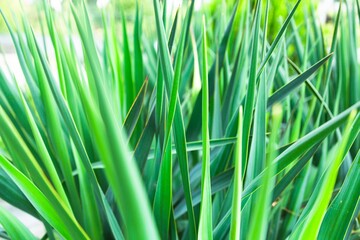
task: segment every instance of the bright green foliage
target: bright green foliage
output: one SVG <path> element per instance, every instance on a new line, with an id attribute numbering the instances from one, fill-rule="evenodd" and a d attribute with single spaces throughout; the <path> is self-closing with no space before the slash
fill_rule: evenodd
<path id="1" fill-rule="evenodd" d="M 43 31 L 39 35 L 24 13 L 12 16 L 2 13 L 2 25 L 6 25 L 20 64 L 20 70 L 9 64 L 0 67 L 0 198 L 40 220 L 47 228 L 43 239 L 332 239 L 357 239 L 360 235 L 359 213 L 360 175 L 360 78 L 358 48 L 360 17 L 359 1 L 342 1 L 332 24 L 332 35 L 327 36 L 316 18 L 315 6 L 309 1 L 292 1 L 285 20 L 278 19 L 273 1 L 225 1 L 217 5 L 205 5 L 197 12 L 194 0 L 168 13 L 167 1 L 152 0 L 151 20 L 144 14 L 143 3 L 139 0 L 133 13 L 114 3 L 102 10 L 88 8 L 84 1 L 63 1 L 63 12 L 55 12 L 45 0 L 40 5 L 39 23 Z M 0 239 L 35 239 L 31 232 L 7 211 L 0 207 Z M 40 36 L 50 40 L 45 47 Z M 22 73 L 25 81 L 19 81 Z"/>

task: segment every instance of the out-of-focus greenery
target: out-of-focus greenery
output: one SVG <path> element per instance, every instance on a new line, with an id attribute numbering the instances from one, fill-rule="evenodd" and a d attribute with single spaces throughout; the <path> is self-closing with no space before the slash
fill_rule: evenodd
<path id="1" fill-rule="evenodd" d="M 1 8 L 3 12 L 7 14 L 10 14 L 10 9 L 16 9 L 20 6 L 19 5 L 16 1 L 0 1 L 0 10 Z M 0 20 L 0 33 L 2 33 L 6 30 L 6 26 L 4 21 L 2 20 Z"/>

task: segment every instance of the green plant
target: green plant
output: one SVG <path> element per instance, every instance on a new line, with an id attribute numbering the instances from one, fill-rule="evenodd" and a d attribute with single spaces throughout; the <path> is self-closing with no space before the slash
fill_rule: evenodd
<path id="1" fill-rule="evenodd" d="M 141 9 L 137 6 L 132 35 L 124 13 L 120 14 L 122 21 L 119 25 L 110 9 L 102 9 L 103 39 L 99 47 L 85 3 L 69 4 L 68 12 L 57 14 L 43 1 L 44 22 L 40 22 L 53 43 L 44 49 L 23 13 L 12 19 L 2 14 L 11 35 L 26 82 L 22 86 L 11 73 L 14 69 L 0 69 L 0 134 L 2 142 L 0 152 L 0 198 L 41 220 L 47 229 L 44 239 L 228 239 L 355 239 L 359 237 L 360 153 L 360 94 L 356 33 L 360 18 L 359 2 L 349 1 L 341 4 L 335 21 L 331 46 L 325 45 L 321 30 L 311 6 L 307 18 L 300 22 L 293 20 L 302 3 L 298 0 L 276 34 L 270 33 L 274 41 L 268 42 L 269 1 L 237 1 L 232 9 L 223 2 L 223 7 L 214 10 L 204 8 L 199 12 L 194 12 L 194 1 L 176 10 L 174 15 L 166 15 L 166 1 L 153 0 L 154 21 L 145 23 L 153 25 L 155 38 L 144 36 Z M 31 233 L 7 211 L 0 207 L 1 238 L 34 239 Z M 81 49 L 76 48 L 77 38 L 81 43 Z"/>

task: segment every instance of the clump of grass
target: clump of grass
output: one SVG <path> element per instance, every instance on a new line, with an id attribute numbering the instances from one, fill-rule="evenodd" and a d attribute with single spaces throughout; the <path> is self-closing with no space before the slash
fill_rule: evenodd
<path id="1" fill-rule="evenodd" d="M 268 1 L 237 1 L 234 7 L 225 3 L 215 12 L 204 7 L 200 12 L 194 11 L 194 1 L 179 7 L 174 14 L 167 14 L 166 1 L 153 0 L 153 22 L 149 23 L 156 30 L 152 36 L 144 36 L 141 5 L 137 6 L 132 26 L 120 8 L 120 22 L 111 8 L 99 10 L 103 25 L 101 47 L 94 35 L 92 21 L 85 2 L 70 3 L 63 14 L 55 13 L 44 0 L 42 5 L 44 34 L 49 36 L 52 44 L 44 49 L 24 13 L 12 18 L 2 15 L 11 36 L 26 82 L 22 85 L 12 73 L 18 69 L 0 69 L 0 198 L 41 220 L 47 229 L 44 239 L 252 239 L 355 239 L 360 237 L 358 220 L 360 188 L 359 170 L 360 148 L 360 90 L 357 33 L 360 17 L 359 1 L 342 2 L 334 22 L 331 46 L 327 46 L 311 5 L 296 2 L 276 34 L 271 33 L 272 42 L 267 40 L 271 6 Z M 0 207 L 0 237 L 15 239 L 36 239 L 27 229 L 5 209 Z M 294 17 L 299 10 L 308 18 L 295 21 Z M 81 49 L 75 48 L 77 39 L 81 44 Z"/>

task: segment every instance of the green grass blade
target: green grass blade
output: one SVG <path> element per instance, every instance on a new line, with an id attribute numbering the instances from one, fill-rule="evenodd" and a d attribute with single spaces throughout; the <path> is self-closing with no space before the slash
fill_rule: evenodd
<path id="1" fill-rule="evenodd" d="M 141 87 L 139 92 L 131 106 L 127 115 L 124 121 L 124 122 L 123 126 L 127 133 L 127 135 L 131 137 L 135 127 L 140 117 L 141 112 L 143 108 L 147 90 L 148 85 L 148 81 L 146 79 Z"/>
<path id="2" fill-rule="evenodd" d="M 186 201 L 189 217 L 189 235 L 190 239 L 194 239 L 196 236 L 196 229 L 194 211 L 192 205 L 192 200 L 189 179 L 189 171 L 184 127 L 183 117 L 180 104 L 179 98 L 177 95 L 177 99 L 174 118 L 174 135 L 175 143 L 179 159 L 179 163 L 181 172 L 182 181 L 184 189 Z M 153 3 L 155 14 L 156 26 L 159 44 L 160 56 L 160 62 L 161 64 L 167 92 L 170 96 L 171 83 L 174 75 L 172 66 L 168 47 L 166 43 L 166 39 L 164 27 L 161 20 L 159 4 L 157 0 L 154 0 Z M 188 10 L 185 20 L 186 22 L 190 20 L 192 12 Z"/>
<path id="3" fill-rule="evenodd" d="M 26 111 L 27 117 L 33 132 L 34 137 L 36 142 L 39 154 L 41 157 L 43 162 L 56 189 L 61 197 L 66 203 L 69 207 L 70 209 L 70 204 L 69 204 L 67 196 L 63 187 L 59 176 L 54 165 L 47 149 L 39 131 L 31 113 L 29 107 L 26 102 L 24 97 L 21 92 L 21 91 L 18 85 L 18 87 L 24 107 Z"/>
<path id="4" fill-rule="evenodd" d="M 6 231 L 8 236 L 12 239 L 23 239 L 36 240 L 36 238 L 23 224 L 8 211 L 2 207 L 0 207 L 0 214 L 1 218 L 0 219 L 0 223 L 4 228 Z"/>
<path id="5" fill-rule="evenodd" d="M 252 212 L 251 221 L 248 238 L 251 239 L 266 239 L 267 233 L 267 222 L 269 218 L 272 196 L 271 196 L 274 183 L 272 176 L 276 170 L 273 168 L 272 163 L 276 156 L 276 149 L 275 144 L 277 141 L 278 136 L 278 132 L 281 126 L 282 118 L 282 110 L 281 105 L 274 105 L 272 109 L 272 114 L 273 126 L 270 137 L 268 147 L 268 151 L 269 153 L 267 157 L 267 170 L 263 178 L 262 183 L 260 187 L 255 195 L 256 204 Z"/>
<path id="6" fill-rule="evenodd" d="M 289 163 L 288 161 L 294 160 L 298 157 L 308 149 L 309 149 L 317 143 L 321 141 L 326 137 L 333 131 L 338 127 L 344 123 L 352 111 L 358 111 L 360 108 L 360 102 L 354 105 L 345 111 L 335 117 L 329 121 L 325 123 L 303 137 L 297 140 L 297 142 L 289 147 L 276 158 L 275 163 L 277 165 L 276 169 L 279 171 L 285 168 Z"/>
<path id="7" fill-rule="evenodd" d="M 84 228 L 89 235 L 93 239 L 99 239 L 99 240 L 103 239 L 103 231 L 97 204 L 96 201 L 95 194 L 93 194 L 93 190 L 91 185 L 87 184 L 88 178 L 89 178 L 88 174 L 81 161 L 75 147 L 72 142 L 71 146 L 73 150 L 75 162 L 78 170 L 79 181 L 80 191 L 80 195 L 82 203 L 82 206 L 84 210 Z"/>
<path id="8" fill-rule="evenodd" d="M 152 143 L 155 133 L 156 126 L 155 123 L 155 111 L 153 110 L 150 114 L 149 118 L 145 125 L 144 129 L 138 141 L 133 155 L 141 169 L 143 168 L 147 159 L 147 157 L 150 151 Z"/>
<path id="9" fill-rule="evenodd" d="M 46 1 L 43 1 L 43 3 L 45 10 L 46 21 L 48 26 L 49 33 L 52 41 L 52 44 L 54 48 L 56 61 L 58 72 L 59 82 L 61 91 L 65 98 L 67 98 L 66 85 L 64 77 L 64 73 L 61 59 L 59 46 L 57 36 L 55 30 L 53 17 L 49 7 Z M 46 47 L 46 43 L 44 46 Z"/>
<path id="10" fill-rule="evenodd" d="M 327 113 L 332 119 L 333 115 L 333 114 L 328 105 L 324 99 L 313 84 L 308 80 L 305 80 L 305 84 L 314 95 L 316 98 L 321 104 Z M 301 71 L 296 64 L 289 59 L 288 58 L 288 62 L 289 62 L 291 67 L 293 67 L 296 72 L 300 75 L 303 73 Z M 329 60 L 329 64 L 330 63 L 333 58 L 330 58 Z"/>
<path id="11" fill-rule="evenodd" d="M 70 156 L 67 150 L 67 141 L 68 137 L 67 134 L 62 131 L 61 119 L 58 110 L 59 109 L 52 107 L 56 105 L 53 97 L 48 83 L 46 80 L 47 77 L 42 66 L 47 63 L 41 61 L 41 56 L 37 48 L 37 42 L 32 31 L 25 18 L 23 18 L 24 30 L 25 30 L 26 38 L 29 44 L 30 50 L 33 56 L 37 75 L 38 75 L 38 82 L 42 101 L 44 105 L 45 115 L 48 125 L 47 132 L 50 136 L 50 140 L 56 149 L 55 153 L 58 160 L 58 164 L 60 165 L 62 173 L 64 176 L 68 190 L 74 193 L 71 197 L 71 200 L 69 199 L 73 205 L 74 209 L 74 213 L 77 215 L 79 214 L 78 210 L 80 207 L 78 196 L 75 194 L 77 192 L 76 188 L 75 181 L 72 177 L 71 172 L 72 172 Z"/>
<path id="12" fill-rule="evenodd" d="M 358 111 L 360 108 L 360 103 L 354 105 L 348 109 L 322 125 L 298 140 L 298 141 L 285 149 L 282 153 L 277 156 L 273 162 L 272 168 L 276 170 L 275 175 L 277 175 L 281 172 L 288 166 L 294 162 L 297 162 L 298 158 L 324 139 L 332 133 L 336 129 L 340 126 L 345 123 L 348 117 L 352 111 Z M 264 174 L 268 170 L 264 169 L 264 171 L 255 178 L 249 185 L 245 187 L 242 195 L 243 199 L 256 190 L 259 186 Z M 175 211 L 175 218 L 179 217 L 186 212 L 186 208 L 184 208 L 185 202 L 181 202 L 176 206 Z M 221 190 L 229 186 L 230 182 L 230 178 L 226 178 L 228 183 L 222 182 L 221 187 L 216 189 L 212 186 L 213 193 Z M 193 197 L 194 206 L 198 204 L 200 200 L 200 192 L 194 192 Z M 218 176 L 224 177 L 228 174 L 232 175 L 233 169 L 231 172 L 230 170 Z"/>
<path id="13" fill-rule="evenodd" d="M 143 84 L 144 78 L 144 72 L 143 59 L 141 46 L 142 28 L 142 15 L 140 10 L 139 9 L 139 5 L 137 2 L 136 7 L 136 11 L 134 27 L 134 60 L 135 78 L 135 83 L 136 89 L 135 87 L 135 92 L 139 92 Z"/>
<path id="14" fill-rule="evenodd" d="M 239 10 L 239 1 L 237 0 L 235 3 L 231 16 L 225 31 L 222 37 L 220 45 L 218 49 L 218 61 L 214 61 L 208 73 L 209 85 L 209 96 L 212 97 L 214 90 L 215 79 L 216 67 L 220 72 L 223 66 L 223 65 L 227 47 L 229 42 L 229 40 L 233 27 L 235 19 Z M 201 111 L 201 90 L 197 97 L 196 101 L 194 105 L 192 114 L 191 114 L 188 126 L 189 126 L 186 131 L 186 135 L 189 140 L 194 140 L 198 135 L 201 129 L 201 125 L 199 120 Z M 193 4 L 196 1 L 192 1 Z"/>
<path id="15" fill-rule="evenodd" d="M 124 12 L 122 11 L 121 10 L 122 20 L 123 41 L 124 62 L 123 60 L 124 66 L 123 65 L 124 73 L 124 83 L 126 94 L 126 113 L 130 109 L 131 105 L 133 102 L 135 95 L 135 91 L 133 78 L 132 71 L 132 62 L 130 50 L 129 41 L 127 33 L 126 21 Z"/>
<path id="16" fill-rule="evenodd" d="M 266 99 L 265 78 L 261 77 L 259 85 L 257 103 L 255 109 L 254 125 L 253 136 L 251 142 L 251 147 L 248 162 L 246 166 L 247 170 L 246 179 L 247 182 L 252 180 L 256 176 L 263 170 L 265 163 L 265 150 L 266 124 L 265 120 L 266 116 L 265 117 L 266 111 Z"/>
<path id="17" fill-rule="evenodd" d="M 307 70 L 293 80 L 288 83 L 282 87 L 270 96 L 268 100 L 267 105 L 268 107 L 272 106 L 275 102 L 278 102 L 285 98 L 288 95 L 295 89 L 299 86 L 306 80 L 324 64 L 333 54 L 330 54 L 325 57 L 316 63 Z"/>
<path id="18" fill-rule="evenodd" d="M 2 108 L 0 106 L 0 124 L 3 126 L 0 130 L 1 137 L 6 142 L 6 146 L 9 151 L 13 161 L 16 168 L 28 177 L 30 177 L 43 193 L 53 204 L 57 204 L 61 206 L 69 215 L 73 217 L 72 210 L 67 203 L 66 200 L 62 199 L 56 191 L 43 170 L 16 129 Z"/>
<path id="19" fill-rule="evenodd" d="M 243 119 L 242 107 L 240 107 L 239 112 L 239 119 L 238 130 L 236 146 L 234 181 L 234 188 L 231 211 L 231 216 L 230 235 L 229 239 L 234 240 L 238 240 L 240 237 L 241 206 L 242 182 L 242 157 L 241 159 L 242 153 L 242 117 Z"/>
<path id="20" fill-rule="evenodd" d="M 274 192 L 273 201 L 275 201 L 274 197 L 275 198 L 277 198 L 285 188 L 289 186 L 289 182 L 290 182 L 295 179 L 295 178 L 301 171 L 313 156 L 316 152 L 318 149 L 320 144 L 316 144 L 316 145 L 303 155 L 299 160 L 276 184 L 275 189 L 274 187 Z"/>
<path id="21" fill-rule="evenodd" d="M 93 171 L 91 167 L 89 158 L 82 141 L 76 126 L 69 110 L 59 90 L 58 90 L 48 66 L 45 61 L 38 46 L 36 45 L 37 50 L 40 57 L 41 63 L 44 69 L 49 86 L 50 84 L 51 91 L 53 95 L 60 110 L 60 112 L 65 122 L 67 128 L 74 142 L 74 144 L 79 152 L 80 158 L 82 160 L 88 174 L 90 183 L 92 187 L 98 203 L 101 203 L 106 206 L 106 203 L 104 203 L 104 199 L 101 195 L 99 187 Z M 111 213 L 106 215 L 111 216 Z M 76 78 L 73 79 L 76 80 Z"/>
<path id="22" fill-rule="evenodd" d="M 8 29 L 15 47 L 15 48 L 21 68 L 32 95 L 33 96 L 35 105 L 41 117 L 42 117 L 41 113 L 43 113 L 43 104 L 39 101 L 40 97 L 40 93 L 37 84 L 36 86 L 35 74 L 31 70 L 35 71 L 34 70 L 33 68 L 29 68 L 26 62 L 26 60 L 30 59 L 30 57 L 26 57 L 25 52 L 22 50 L 21 45 L 23 39 L 19 38 L 17 38 L 15 33 L 10 24 L 3 13 L 1 9 L 0 8 L 0 13 L 2 16 Z"/>
<path id="23" fill-rule="evenodd" d="M 171 130 L 175 113 L 178 94 L 179 85 L 181 77 L 181 73 L 184 47 L 185 43 L 185 32 L 186 28 L 183 28 L 181 33 L 180 40 L 177 58 L 176 56 L 175 67 L 174 80 L 172 84 L 172 88 L 170 98 L 169 109 L 165 127 L 164 147 L 162 156 L 165 156 L 161 163 L 159 179 L 158 180 L 158 186 L 156 190 L 155 197 L 154 212 L 159 213 L 157 217 L 158 225 L 163 228 L 161 232 L 162 238 L 166 238 L 168 235 L 168 227 L 170 222 L 170 216 L 172 201 L 172 196 L 171 192 L 172 188 L 172 168 L 171 145 Z"/>
<path id="24" fill-rule="evenodd" d="M 17 169 L 7 160 L 0 155 L 0 164 L 7 173 L 18 186 L 37 210 L 43 218 L 51 224 L 63 237 L 68 238 L 85 239 L 89 239 L 89 238 L 81 227 L 76 221 L 73 216 L 69 215 L 61 206 L 49 201 L 43 193 L 24 175 Z"/>
<path id="25" fill-rule="evenodd" d="M 199 224 L 198 239 L 212 239 L 212 206 L 210 174 L 210 161 L 209 126 L 209 95 L 207 71 L 207 47 L 205 17 L 203 17 L 203 25 L 202 32 L 203 36 L 202 49 L 202 88 L 202 142 L 203 149 L 202 164 L 201 195 L 201 203 Z"/>
<path id="26" fill-rule="evenodd" d="M 117 240 L 124 240 L 125 238 L 117 220 L 114 213 L 109 204 L 103 193 L 102 196 L 102 200 L 104 204 L 105 210 L 106 216 L 107 214 L 108 221 L 114 237 Z"/>
<path id="27" fill-rule="evenodd" d="M 290 13 L 284 22 L 281 28 L 275 38 L 275 39 L 271 45 L 269 50 L 267 51 L 265 56 L 261 63 L 260 68 L 259 66 L 257 76 L 259 77 L 261 74 L 265 66 L 269 60 L 273 52 L 277 46 L 281 39 L 283 35 L 284 35 L 289 24 L 293 18 L 293 16 L 297 9 L 301 1 L 302 0 L 298 0 L 294 6 Z"/>
<path id="28" fill-rule="evenodd" d="M 6 173 L 3 169 L 0 169 L 0 189 L 3 189 L 0 193 L 0 198 L 5 201 L 10 203 L 17 208 L 23 210 L 23 211 L 28 213 L 37 218 L 38 216 L 37 212 L 28 200 L 17 186 Z M 10 158 L 1 152 L 0 151 L 0 155 L 1 155 L 6 158 Z"/>
<path id="29" fill-rule="evenodd" d="M 352 135 L 356 137 L 350 138 L 352 131 L 359 133 L 360 127 L 360 118 L 359 116 L 354 120 L 356 112 L 352 111 L 349 117 L 348 124 L 345 130 L 345 133 L 342 140 L 336 147 L 336 153 L 331 160 L 326 170 L 322 175 L 314 190 L 306 207 L 303 211 L 289 239 L 297 239 L 301 238 L 308 239 L 313 239 L 317 238 L 321 223 L 324 217 L 329 203 L 331 199 L 331 197 L 340 165 L 348 150 L 348 143 L 353 143 L 358 134 Z"/>
<path id="30" fill-rule="evenodd" d="M 179 85 L 181 79 L 183 55 L 183 53 L 185 42 L 185 38 L 186 28 L 183 28 L 181 33 L 179 46 L 178 53 L 175 63 L 175 71 L 173 79 L 172 88 L 171 93 L 169 97 L 169 110 L 166 122 L 165 137 L 164 145 L 166 146 L 169 140 L 170 132 L 174 118 L 175 114 L 175 110 L 178 97 L 178 93 Z"/>
<path id="31" fill-rule="evenodd" d="M 93 41 L 86 40 L 93 37 L 83 29 L 91 29 L 88 18 L 85 6 L 83 4 L 82 10 L 86 17 L 87 21 L 85 27 L 80 21 L 79 17 L 76 15 L 74 7 L 72 8 L 78 29 L 83 42 L 85 51 L 88 59 L 97 89 L 99 105 L 100 110 L 97 114 L 101 114 L 100 124 L 103 124 L 105 132 L 96 139 L 99 145 L 101 141 L 105 141 L 101 152 L 103 155 L 102 161 L 104 161 L 106 175 L 112 188 L 121 213 L 124 219 L 127 230 L 126 234 L 130 239 L 143 238 L 148 238 L 157 239 L 159 238 L 155 223 L 151 211 L 150 206 L 140 174 L 135 162 L 133 161 L 127 145 L 122 131 L 114 114 L 113 109 L 109 103 L 107 95 L 107 90 L 104 85 L 104 78 L 100 68 L 99 60 L 96 53 L 96 49 Z M 106 132 L 106 137 L 100 137 Z"/>
<path id="32" fill-rule="evenodd" d="M 360 169 L 360 151 L 359 151 L 353 162 L 351 167 L 339 192 L 334 199 L 327 210 L 321 225 L 318 236 L 318 239 L 341 239 L 347 236 L 348 232 L 352 230 L 350 229 L 353 220 L 356 216 L 359 202 L 360 190 L 360 177 L 359 173 Z M 339 221 L 338 216 L 341 216 L 341 221 Z"/>
<path id="33" fill-rule="evenodd" d="M 157 222 L 160 234 L 162 239 L 166 239 L 169 238 L 170 215 L 172 210 L 172 165 L 171 144 L 171 140 L 167 144 L 165 151 L 162 158 L 163 158 L 161 163 L 159 177 L 157 182 L 157 186 L 155 195 L 154 206 L 154 210 L 155 218 Z"/>
<path id="34" fill-rule="evenodd" d="M 256 73 L 258 56 L 259 36 L 260 31 L 261 9 L 261 0 L 258 0 L 256 6 L 256 10 L 254 18 L 253 32 L 253 40 L 251 46 L 251 59 L 249 76 L 247 94 L 245 100 L 244 114 L 242 142 L 243 142 L 242 154 L 243 164 L 242 169 L 246 169 L 247 162 L 248 156 L 249 136 L 253 117 L 253 110 L 255 98 L 256 90 Z"/>

